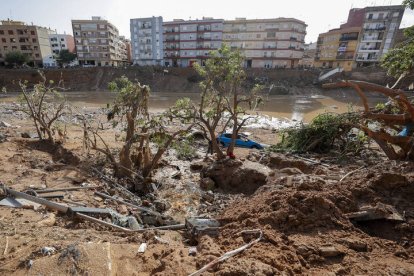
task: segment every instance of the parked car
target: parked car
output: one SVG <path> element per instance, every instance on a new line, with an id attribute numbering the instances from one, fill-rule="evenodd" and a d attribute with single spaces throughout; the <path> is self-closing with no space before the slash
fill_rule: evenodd
<path id="1" fill-rule="evenodd" d="M 242 134 L 238 134 L 235 145 L 236 147 L 253 148 L 258 149 L 262 149 L 265 147 L 264 146 L 252 140 L 251 140 L 246 136 Z M 232 134 L 230 133 L 224 133 L 217 137 L 217 142 L 223 146 L 226 147 L 230 146 Z"/>

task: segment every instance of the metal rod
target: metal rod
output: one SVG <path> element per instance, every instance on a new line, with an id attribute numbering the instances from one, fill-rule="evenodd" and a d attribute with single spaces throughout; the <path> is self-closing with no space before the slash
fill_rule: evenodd
<path id="1" fill-rule="evenodd" d="M 138 202 L 140 201 L 140 198 L 135 195 L 135 194 L 131 192 L 127 189 L 121 185 L 117 183 L 113 180 L 108 177 L 95 168 L 92 168 L 93 171 L 99 175 L 105 180 L 108 182 L 111 182 L 115 187 L 119 188 L 119 189 L 127 194 L 133 199 Z"/>
<path id="2" fill-rule="evenodd" d="M 125 232 L 136 233 L 140 233 L 145 232 L 151 230 L 178 230 L 185 229 L 185 225 L 183 224 L 170 225 L 164 226 L 147 228 L 135 230 L 130 229 L 119 226 L 90 216 L 84 214 L 78 213 L 76 213 L 76 216 L 82 219 L 100 224 L 117 229 L 118 230 Z"/>
<path id="3" fill-rule="evenodd" d="M 62 191 L 73 191 L 77 190 L 90 189 L 99 188 L 99 186 L 87 186 L 83 187 L 75 187 L 63 188 L 49 189 L 37 190 L 33 190 L 37 193 L 48 193 Z"/>
<path id="4" fill-rule="evenodd" d="M 26 194 L 26 193 L 19 192 L 9 188 L 5 187 L 4 188 L 5 192 L 8 194 L 18 198 L 23 198 L 28 200 L 39 204 L 44 205 L 51 209 L 56 210 L 63 213 L 67 213 L 68 209 L 68 207 L 63 205 L 52 202 L 45 199 Z"/>
<path id="5" fill-rule="evenodd" d="M 110 196 L 100 192 L 95 192 L 95 194 L 101 197 L 108 199 L 113 200 L 120 203 L 130 206 L 137 209 L 151 214 L 157 216 L 161 216 L 161 214 L 155 211 L 150 210 L 150 209 L 132 204 L 116 198 Z"/>

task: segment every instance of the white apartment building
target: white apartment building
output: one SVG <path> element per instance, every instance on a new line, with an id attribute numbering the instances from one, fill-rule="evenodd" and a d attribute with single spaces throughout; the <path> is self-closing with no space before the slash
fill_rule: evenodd
<path id="1" fill-rule="evenodd" d="M 223 38 L 223 43 L 227 43 L 234 49 L 240 49 L 245 56 L 246 60 L 245 66 L 249 68 L 292 68 L 297 67 L 303 56 L 304 48 L 304 40 L 306 33 L 306 29 L 307 25 L 302 21 L 292 18 L 258 19 L 251 20 L 243 18 L 236 18 L 236 20 L 224 21 Z"/>
<path id="2" fill-rule="evenodd" d="M 176 19 L 170 22 L 164 22 L 164 65 L 166 66 L 191 67 L 193 63 L 197 62 L 203 65 L 205 61 L 209 56 L 209 51 L 221 48 L 223 36 L 223 30 L 224 20 L 204 17 L 202 20 L 190 20 L 186 21 L 181 19 Z"/>
<path id="3" fill-rule="evenodd" d="M 365 12 L 364 19 L 356 56 L 357 66 L 366 66 L 371 65 L 374 63 L 378 63 L 383 55 L 389 51 L 393 46 L 405 9 L 403 5 L 398 5 L 394 6 L 385 6 L 369 7 L 365 8 Z"/>
<path id="4" fill-rule="evenodd" d="M 133 64 L 142 65 L 152 65 L 150 66 L 159 65 L 163 65 L 163 58 L 164 54 L 163 49 L 163 21 L 162 17 L 151 17 L 149 18 L 136 18 L 130 20 L 131 41 L 132 55 L 132 60 Z"/>

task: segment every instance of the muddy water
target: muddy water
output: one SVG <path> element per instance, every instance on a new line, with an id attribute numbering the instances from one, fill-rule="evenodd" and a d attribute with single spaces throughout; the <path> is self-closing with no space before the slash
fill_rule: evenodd
<path id="1" fill-rule="evenodd" d="M 301 120 L 308 122 L 320 113 L 329 112 L 341 113 L 349 111 L 351 109 L 355 110 L 362 107 L 360 100 L 352 91 L 340 90 L 328 92 L 322 90 L 320 94 L 293 96 L 291 95 L 273 96 L 265 96 L 265 104 L 258 109 L 258 114 L 264 114 L 279 118 L 284 118 L 297 120 Z M 69 101 L 78 106 L 100 106 L 104 107 L 114 99 L 115 94 L 110 92 L 67 92 L 65 95 Z M 184 97 L 188 97 L 194 100 L 198 100 L 198 95 L 193 93 L 161 93 L 157 92 L 152 94 L 150 100 L 150 107 L 152 111 L 162 111 L 174 104 L 177 99 Z M 14 93 L 10 94 L 0 94 L 0 102 L 8 102 L 15 101 L 17 94 Z M 386 99 L 372 95 L 368 97 L 371 106 L 379 102 L 382 102 Z"/>

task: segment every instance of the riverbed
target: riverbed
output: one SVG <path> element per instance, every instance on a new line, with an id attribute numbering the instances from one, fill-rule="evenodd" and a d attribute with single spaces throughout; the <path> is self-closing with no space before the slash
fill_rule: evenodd
<path id="1" fill-rule="evenodd" d="M 257 109 L 256 113 L 260 115 L 267 115 L 276 118 L 300 121 L 309 122 L 317 115 L 326 112 L 342 113 L 350 111 L 355 111 L 362 108 L 360 98 L 351 90 L 336 90 L 318 94 L 304 95 L 264 95 L 264 104 Z M 64 94 L 68 101 L 77 106 L 83 107 L 84 106 L 105 107 L 108 103 L 112 102 L 116 95 L 116 93 L 105 91 L 95 92 L 65 92 Z M 151 111 L 162 111 L 173 105 L 179 98 L 187 97 L 195 101 L 199 100 L 199 95 L 194 93 L 166 93 L 156 92 L 151 94 L 149 105 Z M 9 93 L 5 94 L 0 94 L 0 102 L 12 102 L 17 100 L 18 93 Z M 374 107 L 376 103 L 385 102 L 385 98 L 371 94 L 368 98 L 370 105 Z"/>

